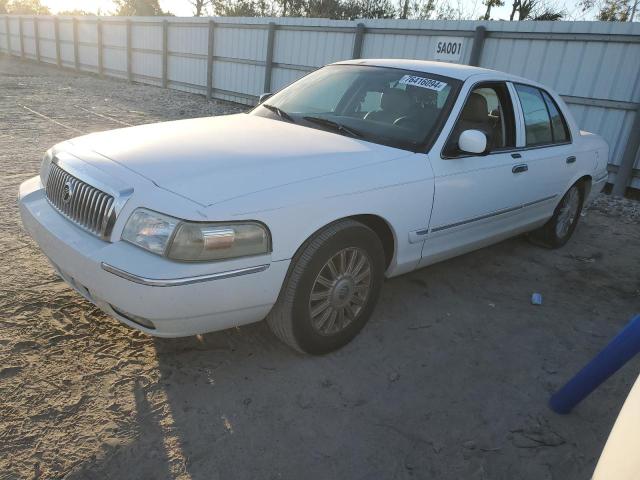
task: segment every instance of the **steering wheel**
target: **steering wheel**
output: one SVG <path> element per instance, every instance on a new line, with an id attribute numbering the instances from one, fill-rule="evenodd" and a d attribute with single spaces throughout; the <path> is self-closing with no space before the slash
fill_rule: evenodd
<path id="1" fill-rule="evenodd" d="M 398 118 L 393 122 L 393 125 L 403 127 L 411 126 L 411 122 L 415 118 L 410 115 L 406 115 Z"/>

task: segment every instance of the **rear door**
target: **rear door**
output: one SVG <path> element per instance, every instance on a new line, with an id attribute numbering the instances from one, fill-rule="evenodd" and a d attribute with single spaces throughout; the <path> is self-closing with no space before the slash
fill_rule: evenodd
<path id="1" fill-rule="evenodd" d="M 527 168 L 526 182 L 527 188 L 523 190 L 523 214 L 530 223 L 538 223 L 545 220 L 551 216 L 570 179 L 576 171 L 578 161 L 571 142 L 570 132 L 566 121 L 557 105 L 550 95 L 542 89 L 530 85 L 515 83 L 512 89 L 516 103 L 516 111 L 520 110 L 521 120 L 518 125 L 522 132 L 519 139 L 517 152 L 523 165 Z"/>

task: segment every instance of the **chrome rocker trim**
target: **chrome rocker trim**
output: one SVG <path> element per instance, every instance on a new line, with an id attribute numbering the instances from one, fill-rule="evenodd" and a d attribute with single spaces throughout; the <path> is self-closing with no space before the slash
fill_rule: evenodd
<path id="1" fill-rule="evenodd" d="M 219 280 L 249 274 L 263 272 L 269 268 L 269 264 L 261 265 L 234 270 L 198 276 L 169 279 L 155 279 L 142 277 L 125 271 L 103 262 L 101 264 L 102 269 L 110 273 L 135 283 L 141 284 L 146 286 L 161 287 L 165 287 L 180 286 L 209 281 Z"/>
<path id="2" fill-rule="evenodd" d="M 495 211 L 490 213 L 464 220 L 449 224 L 438 226 L 431 228 L 431 234 L 452 228 L 464 225 L 496 216 L 512 212 L 542 203 L 556 198 L 559 195 L 551 195 L 541 199 L 533 201 L 520 205 Z M 418 235 L 422 235 L 429 232 L 422 230 L 424 231 L 417 232 Z"/>

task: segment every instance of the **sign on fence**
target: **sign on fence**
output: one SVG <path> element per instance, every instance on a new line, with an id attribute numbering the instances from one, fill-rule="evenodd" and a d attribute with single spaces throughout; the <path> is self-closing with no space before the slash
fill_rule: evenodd
<path id="1" fill-rule="evenodd" d="M 465 37 L 437 37 L 435 45 L 434 59 L 452 62 L 460 62 L 465 42 Z"/>

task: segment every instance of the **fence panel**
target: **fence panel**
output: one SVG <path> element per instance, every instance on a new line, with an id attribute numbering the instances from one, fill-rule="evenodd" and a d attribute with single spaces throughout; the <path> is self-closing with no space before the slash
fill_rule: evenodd
<path id="1" fill-rule="evenodd" d="M 53 20 L 50 18 L 43 18 L 38 20 L 39 40 L 41 59 L 42 62 L 49 63 L 56 63 L 56 53 L 55 36 Z"/>
<path id="2" fill-rule="evenodd" d="M 396 20 L 372 19 L 349 21 L 295 18 L 273 18 L 77 17 L 77 43 L 74 34 L 73 17 L 58 17 L 58 43 L 54 17 L 40 16 L 38 22 L 40 61 L 57 64 L 59 51 L 61 66 L 75 68 L 77 53 L 78 69 L 100 74 L 100 61 L 105 75 L 161 86 L 166 66 L 166 86 L 172 88 L 252 105 L 265 88 L 276 91 L 322 65 L 349 58 L 406 58 L 448 61 L 465 64 L 470 62 L 476 27 L 483 26 L 486 30 L 485 40 L 476 42 L 479 65 L 539 81 L 550 86 L 564 97 L 581 128 L 601 134 L 609 142 L 611 149 L 610 180 L 614 179 L 624 157 L 635 159 L 632 185 L 640 189 L 640 152 L 626 151 L 640 133 L 631 131 L 640 106 L 640 24 L 605 22 L 505 22 Z M 34 17 L 2 15 L 0 19 L 0 52 L 31 59 L 37 59 Z M 167 21 L 167 46 L 165 59 L 163 25 Z M 213 25 L 212 46 L 209 45 L 211 21 Z M 100 27 L 102 32 L 102 49 L 98 45 Z M 131 25 L 129 43 L 127 21 Z M 270 28 L 273 42 L 269 47 Z"/>
<path id="3" fill-rule="evenodd" d="M 68 67 L 73 68 L 75 65 L 75 56 L 73 42 L 73 18 L 60 18 L 58 21 L 58 32 L 60 36 L 60 59 L 63 67 Z M 55 59 L 55 49 L 53 53 L 54 61 Z"/>

